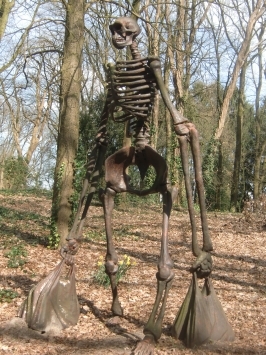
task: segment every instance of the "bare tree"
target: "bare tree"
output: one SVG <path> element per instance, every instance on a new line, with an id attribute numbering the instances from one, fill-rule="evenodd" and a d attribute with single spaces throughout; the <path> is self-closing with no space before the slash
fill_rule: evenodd
<path id="1" fill-rule="evenodd" d="M 29 63 L 30 68 L 26 69 L 17 62 L 17 72 L 13 71 L 11 75 L 4 80 L 0 80 L 0 93 L 3 98 L 3 108 L 5 111 L 5 120 L 10 123 L 5 128 L 4 135 L 8 136 L 10 140 L 9 146 L 13 148 L 10 157 L 14 156 L 21 159 L 28 169 L 34 154 L 39 144 L 43 137 L 44 131 L 48 124 L 50 118 L 53 99 L 51 87 L 54 80 L 55 72 L 48 78 L 48 74 L 47 69 L 45 77 L 43 71 L 44 63 L 39 58 L 35 57 Z M 26 83 L 22 78 L 23 69 L 27 79 Z M 8 157 L 4 154 L 1 158 L 2 162 Z M 46 66 L 49 64 L 46 61 Z"/>
<path id="2" fill-rule="evenodd" d="M 230 81 L 226 89 L 226 93 L 224 97 L 220 115 L 219 119 L 218 126 L 215 133 L 215 139 L 218 140 L 221 138 L 226 121 L 229 105 L 235 89 L 239 75 L 241 69 L 246 60 L 249 53 L 250 49 L 251 42 L 254 35 L 254 30 L 255 26 L 260 18 L 262 17 L 266 10 L 265 1 L 259 0 L 252 2 L 252 7 L 249 6 L 249 1 L 247 0 L 244 5 L 245 5 L 249 15 L 246 26 L 244 28 L 242 23 L 241 29 L 243 32 L 243 38 L 238 50 L 237 51 L 237 55 L 233 69 L 231 75 Z M 224 26 L 225 33 L 229 42 L 232 46 L 233 49 L 236 46 L 231 42 L 228 26 L 226 22 L 226 16 L 231 16 L 230 7 L 227 15 L 225 11 L 226 5 L 221 1 L 218 2 L 221 13 L 221 18 L 223 22 Z M 236 11 L 236 13 L 239 17 L 240 20 L 243 14 L 244 13 Z M 236 4 L 232 5 L 239 10 L 239 6 L 235 6 L 233 5 L 237 5 L 237 0 L 236 0 Z"/>
<path id="3" fill-rule="evenodd" d="M 38 0 L 32 4 L 32 3 L 28 6 L 29 8 L 28 15 L 30 19 L 26 23 L 25 27 L 18 27 L 16 22 L 13 19 L 13 26 L 11 31 L 3 38 L 5 28 L 6 29 L 8 17 L 10 15 L 11 11 L 18 12 L 20 5 L 19 1 L 15 2 L 6 0 L 2 0 L 3 11 L 6 11 L 5 17 L 4 21 L 0 16 L 0 26 L 4 26 L 2 34 L 2 42 L 0 37 L 0 50 L 5 54 L 2 59 L 0 55 L 0 74 L 2 73 L 12 66 L 16 58 L 20 55 L 25 52 L 25 44 L 29 37 L 29 35 L 34 26 L 37 17 L 39 13 L 40 5 L 41 0 Z M 15 40 L 15 45 L 10 48 L 10 41 L 12 44 Z M 0 13 L 1 15 L 1 8 Z"/>
<path id="4" fill-rule="evenodd" d="M 53 208 L 52 217 L 54 221 L 52 232 L 56 239 L 57 233 L 60 237 L 60 245 L 63 245 L 68 234 L 69 223 L 72 211 L 70 198 L 73 193 L 73 187 L 74 167 L 79 135 L 79 122 L 82 72 L 81 74 L 82 62 L 82 54 L 84 39 L 84 18 L 86 7 L 84 0 L 69 0 L 62 2 L 65 8 L 66 16 L 64 50 L 61 71 L 60 100 L 59 127 L 57 149 L 57 156 L 54 180 L 53 201 Z"/>
<path id="5" fill-rule="evenodd" d="M 262 192 L 263 183 L 262 185 L 263 168 L 264 162 L 263 155 L 265 155 L 266 144 L 265 135 L 263 131 L 265 128 L 262 110 L 261 109 L 261 100 L 262 82 L 264 69 L 263 66 L 263 51 L 265 51 L 265 41 L 263 44 L 263 37 L 265 33 L 266 22 L 262 20 L 260 23 L 260 27 L 257 33 L 256 33 L 258 41 L 257 54 L 256 56 L 258 61 L 258 75 L 256 75 L 258 78 L 256 85 L 255 113 L 255 130 L 256 134 L 255 149 L 254 177 L 254 199 L 257 199 Z M 256 80 L 253 81 L 256 82 Z"/>
<path id="6" fill-rule="evenodd" d="M 239 185 L 240 173 L 242 165 L 242 143 L 243 135 L 242 130 L 243 132 L 244 112 L 244 99 L 245 83 L 247 67 L 247 63 L 246 60 L 242 67 L 240 74 L 240 80 L 238 96 L 237 110 L 236 135 L 236 147 L 235 151 L 234 164 L 232 180 L 231 191 L 231 198 L 230 209 L 235 212 L 238 208 L 238 201 Z"/>
<path id="7" fill-rule="evenodd" d="M 259 0 L 252 2 L 235 0 L 231 3 L 223 0 L 204 2 L 196 0 L 160 1 L 78 1 L 68 0 L 52 1 L 0 1 L 0 7 L 9 6 L 9 18 L 4 35 L 1 35 L 0 50 L 5 50 L 5 57 L 0 58 L 1 87 L 0 98 L 0 120 L 4 114 L 8 122 L 4 122 L 0 150 L 5 156 L 15 154 L 30 162 L 36 159 L 38 149 L 45 150 L 42 146 L 44 134 L 50 126 L 53 139 L 57 139 L 58 118 L 59 120 L 57 160 L 54 195 L 54 222 L 58 223 L 57 233 L 64 239 L 67 233 L 71 210 L 72 182 L 74 174 L 74 161 L 78 138 L 79 116 L 80 112 L 86 112 L 86 106 L 96 95 L 104 93 L 105 77 L 105 63 L 118 59 L 118 52 L 111 47 L 109 25 L 115 16 L 134 15 L 143 29 L 140 44 L 144 54 L 160 56 L 169 93 L 179 110 L 196 123 L 205 142 L 210 130 L 215 130 L 215 138 L 226 146 L 228 141 L 222 136 L 233 134 L 226 124 L 230 102 L 245 60 L 249 59 L 249 53 L 257 48 L 260 40 L 253 35 L 258 29 L 265 13 L 265 2 Z M 157 147 L 160 142 L 162 154 L 168 154 L 168 162 L 176 161 L 178 149 L 170 156 L 175 145 L 172 139 L 171 123 L 167 115 L 162 112 L 158 100 L 154 114 L 152 144 Z M 205 95 L 197 95 L 196 88 L 208 91 L 215 81 L 217 84 L 217 107 L 210 109 L 207 113 L 214 112 L 213 121 L 209 116 L 203 117 L 203 105 L 191 105 L 192 95 L 202 99 Z M 263 154 L 262 148 L 261 120 L 258 108 L 256 111 L 257 136 L 261 137 L 257 142 L 257 163 Z M 27 13 L 26 20 L 17 28 L 15 19 L 22 7 Z M 47 75 L 46 71 L 50 58 L 55 58 L 56 73 Z M 30 105 L 25 96 L 35 100 L 36 106 Z M 61 86 L 57 82 L 59 68 L 61 72 Z M 65 28 L 65 41 L 62 40 L 63 34 L 62 28 Z M 258 163 L 254 169 L 258 177 Z M 50 86 L 45 88 L 44 81 Z M 257 93 L 260 86 L 257 81 Z M 197 86 L 197 81 L 204 84 Z M 34 106 L 35 115 L 31 112 Z M 12 76 L 18 78 L 12 81 Z M 239 15 L 239 22 L 235 21 Z"/>

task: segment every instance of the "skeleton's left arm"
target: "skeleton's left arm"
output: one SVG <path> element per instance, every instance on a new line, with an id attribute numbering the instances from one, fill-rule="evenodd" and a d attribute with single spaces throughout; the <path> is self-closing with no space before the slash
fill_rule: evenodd
<path id="1" fill-rule="evenodd" d="M 189 130 L 187 126 L 186 128 L 186 123 L 188 123 L 188 120 L 184 117 L 178 111 L 174 106 L 171 100 L 167 90 L 165 86 L 162 74 L 160 61 L 158 57 L 149 57 L 149 64 L 152 71 L 156 79 L 156 82 L 158 86 L 158 88 L 161 93 L 163 100 L 171 115 L 173 120 L 175 132 L 179 135 L 189 135 Z"/>
<path id="2" fill-rule="evenodd" d="M 194 270 L 199 268 L 203 269 L 204 268 L 209 269 L 204 272 L 205 273 L 199 272 L 200 275 L 204 274 L 205 275 L 211 272 L 211 257 L 209 253 L 212 249 L 212 243 L 209 234 L 206 213 L 204 190 L 202 174 L 202 170 L 199 145 L 198 133 L 194 125 L 188 122 L 188 120 L 180 114 L 171 101 L 163 80 L 160 61 L 158 57 L 149 57 L 149 65 L 156 79 L 157 84 L 165 104 L 169 110 L 173 120 L 175 132 L 178 136 L 180 147 L 182 163 L 185 180 L 186 191 L 187 195 L 190 218 L 192 229 L 192 250 L 194 255 L 198 258 L 192 267 Z M 192 152 L 195 170 L 195 178 L 199 199 L 203 237 L 203 245 L 202 249 L 199 247 L 196 234 L 196 226 L 194 212 L 192 191 L 190 182 L 188 164 L 188 143 L 190 144 Z"/>

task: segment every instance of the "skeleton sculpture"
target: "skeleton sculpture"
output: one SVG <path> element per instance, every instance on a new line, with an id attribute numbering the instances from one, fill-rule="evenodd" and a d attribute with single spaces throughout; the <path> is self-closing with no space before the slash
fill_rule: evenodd
<path id="1" fill-rule="evenodd" d="M 192 268 L 198 278 L 206 278 L 211 272 L 211 256 L 212 244 L 208 232 L 201 167 L 198 134 L 193 124 L 189 123 L 175 108 L 170 99 L 162 78 L 161 67 L 159 58 L 153 56 L 142 58 L 135 40 L 140 31 L 138 24 L 132 18 L 120 17 L 110 27 L 113 45 L 119 50 L 129 46 L 133 60 L 120 61 L 108 65 L 108 90 L 106 102 L 102 115 L 95 146 L 92 152 L 80 200 L 77 216 L 67 240 L 79 239 L 86 214 L 96 187 L 97 181 L 104 159 L 107 141 L 106 134 L 106 125 L 109 116 L 116 122 L 128 122 L 129 131 L 133 132 L 134 146 L 124 147 L 106 159 L 105 168 L 106 189 L 100 191 L 100 197 L 103 204 L 107 239 L 106 272 L 110 278 L 113 297 L 112 310 L 114 315 L 122 316 L 123 312 L 119 302 L 116 280 L 116 273 L 118 269 L 118 257 L 114 247 L 112 237 L 111 216 L 114 205 L 114 198 L 117 193 L 127 192 L 141 196 L 160 192 L 163 197 L 163 217 L 161 247 L 157 275 L 157 293 L 155 303 L 149 319 L 144 329 L 144 338 L 136 347 L 135 354 L 141 355 L 152 354 L 155 342 L 160 338 L 167 296 L 173 280 L 174 274 L 172 270 L 173 264 L 168 252 L 168 223 L 172 205 L 171 194 L 167 178 L 167 166 L 165 160 L 153 149 L 149 145 L 149 121 L 155 98 L 159 91 L 167 108 L 170 112 L 176 133 L 179 141 L 192 229 L 192 250 L 197 259 Z M 193 158 L 201 215 L 203 238 L 203 248 L 200 248 L 197 241 L 191 189 L 188 170 L 188 144 L 190 144 Z M 152 187 L 145 190 L 135 190 L 130 185 L 126 170 L 129 165 L 136 165 L 139 169 L 142 180 L 149 166 L 154 166 L 156 177 Z M 79 216 L 88 188 L 89 190 L 80 221 Z"/>

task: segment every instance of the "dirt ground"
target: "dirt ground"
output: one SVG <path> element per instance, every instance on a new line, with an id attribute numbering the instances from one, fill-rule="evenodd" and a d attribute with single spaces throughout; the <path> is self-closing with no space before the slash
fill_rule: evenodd
<path id="1" fill-rule="evenodd" d="M 76 257 L 76 283 L 81 312 L 78 324 L 59 333 L 41 334 L 29 329 L 21 319 L 16 317 L 18 309 L 32 287 L 49 273 L 61 259 L 57 251 L 48 249 L 40 243 L 49 233 L 48 228 L 50 209 L 50 200 L 44 197 L 1 194 L 0 199 L 1 212 L 0 219 L 1 237 L 0 256 L 0 289 L 17 291 L 18 296 L 9 302 L 0 302 L 0 354 L 28 355 L 39 354 L 45 355 L 122 354 L 129 354 L 138 340 L 143 337 L 142 329 L 149 316 L 156 295 L 156 265 L 160 249 L 161 212 L 159 207 L 146 206 L 142 203 L 139 207 L 125 208 L 120 207 L 113 212 L 113 225 L 116 248 L 121 260 L 125 254 L 130 256 L 133 266 L 119 284 L 120 301 L 124 310 L 124 317 L 113 317 L 110 311 L 111 299 L 111 290 L 95 284 L 94 277 L 100 258 L 105 255 L 105 247 L 103 214 L 101 206 L 92 207 L 84 233 L 84 241 Z M 246 222 L 241 214 L 208 213 L 208 217 L 211 236 L 214 246 L 213 258 L 214 266 L 212 277 L 215 290 L 231 325 L 235 333 L 235 341 L 231 343 L 212 343 L 193 349 L 188 349 L 178 340 L 171 337 L 169 330 L 181 305 L 190 284 L 191 276 L 188 270 L 194 259 L 191 252 L 191 232 L 187 213 L 173 210 L 171 218 L 169 234 L 170 246 L 170 254 L 174 262 L 175 279 L 169 297 L 165 316 L 162 336 L 156 347 L 155 355 L 170 354 L 190 355 L 233 354 L 266 354 L 266 249 L 265 245 L 266 233 L 262 222 L 254 219 Z M 27 263 L 17 268 L 8 267 L 7 253 L 15 245 L 23 245 L 27 253 Z"/>

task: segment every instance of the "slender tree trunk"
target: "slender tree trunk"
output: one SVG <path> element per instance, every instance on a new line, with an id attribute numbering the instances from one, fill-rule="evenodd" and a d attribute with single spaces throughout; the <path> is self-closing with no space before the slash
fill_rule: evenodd
<path id="1" fill-rule="evenodd" d="M 156 150 L 157 148 L 158 135 L 159 125 L 159 105 L 160 99 L 158 94 L 157 97 L 155 99 L 153 108 L 152 113 L 151 139 L 151 147 Z"/>
<path id="2" fill-rule="evenodd" d="M 179 7 L 179 11 L 176 22 L 176 29 L 177 35 L 175 36 L 171 34 L 171 30 L 170 25 L 168 29 L 169 36 L 167 48 L 167 54 L 169 61 L 169 75 L 167 72 L 165 77 L 165 81 L 167 88 L 169 85 L 169 77 L 171 72 L 173 79 L 174 91 L 176 102 L 176 107 L 177 105 L 179 110 L 183 115 L 183 106 L 181 103 L 183 99 L 183 85 L 184 63 L 184 51 L 182 50 L 184 31 L 183 32 L 185 17 L 185 0 L 179 0 L 178 3 Z M 178 186 L 179 190 L 182 191 L 179 172 L 176 162 L 179 155 L 179 150 L 176 145 L 178 145 L 176 135 L 170 139 L 168 146 L 169 150 L 168 155 L 170 158 L 170 172 L 171 182 L 174 186 Z M 165 7 L 165 15 L 167 19 L 171 17 L 171 13 L 170 4 L 166 2 Z M 181 198 L 182 201 L 182 195 Z"/>
<path id="3" fill-rule="evenodd" d="M 238 205 L 238 197 L 239 185 L 240 173 L 242 161 L 242 132 L 243 128 L 244 108 L 244 102 L 245 80 L 247 65 L 246 61 L 242 68 L 240 75 L 239 93 L 238 102 L 237 116 L 236 135 L 236 144 L 233 175 L 231 189 L 231 211 L 236 212 Z"/>
<path id="4" fill-rule="evenodd" d="M 155 23 L 153 24 L 152 31 L 150 31 L 150 35 L 151 41 L 152 41 L 150 50 L 149 55 L 158 56 L 159 58 L 159 46 L 160 34 L 158 29 L 160 28 L 160 23 L 162 16 L 162 1 L 158 0 L 156 6 Z M 159 96 L 158 94 L 155 100 L 153 109 L 152 114 L 152 121 L 151 119 L 152 124 L 151 141 L 151 145 L 156 151 L 158 138 L 159 118 Z M 146 18 L 149 22 L 149 20 L 148 10 L 146 13 Z"/>
<path id="5" fill-rule="evenodd" d="M 182 189 L 181 187 L 182 179 L 179 175 L 178 167 L 176 163 L 177 156 L 181 155 L 180 154 L 179 149 L 174 146 L 178 144 L 176 135 L 173 133 L 173 129 L 172 118 L 168 109 L 165 106 L 165 114 L 166 136 L 166 161 L 168 168 L 168 179 L 170 183 L 172 188 L 175 188 L 175 191 L 178 191 L 178 193 L 175 197 L 173 202 L 180 208 L 180 197 Z M 167 87 L 169 87 L 170 67 L 166 61 L 164 71 L 164 81 Z"/>
<path id="6" fill-rule="evenodd" d="M 263 64 L 263 53 L 262 40 L 266 27 L 262 26 L 260 33 L 258 37 L 259 42 L 258 51 L 259 76 L 259 80 L 256 89 L 255 115 L 256 136 L 255 149 L 254 177 L 254 199 L 258 198 L 261 192 L 260 185 L 261 187 L 261 181 L 260 177 L 261 173 L 261 168 L 262 156 L 265 149 L 266 144 L 265 139 L 261 140 L 262 116 L 260 110 L 260 99 L 262 86 Z"/>
<path id="7" fill-rule="evenodd" d="M 263 191 L 264 188 L 266 184 L 266 166 L 265 159 L 262 159 L 261 164 L 261 174 L 262 178 L 260 180 L 259 191 Z"/>
<path id="8" fill-rule="evenodd" d="M 185 0 L 178 0 L 179 7 L 179 11 L 176 22 L 176 26 L 177 36 L 173 37 L 169 43 L 167 50 L 168 50 L 168 54 L 172 73 L 173 77 L 173 81 L 175 93 L 175 97 L 177 101 L 177 105 L 180 112 L 183 114 L 184 109 L 183 104 L 184 100 L 184 89 L 183 85 L 184 69 L 184 53 L 183 48 L 184 38 L 185 16 Z M 166 4 L 166 17 L 169 18 L 171 13 L 169 4 Z"/>
<path id="9" fill-rule="evenodd" d="M 59 129 L 57 147 L 57 159 L 55 173 L 55 178 L 53 196 L 53 205 L 52 218 L 55 223 L 52 227 L 56 225 L 57 231 L 52 230 L 52 233 L 57 233 L 60 237 L 60 246 L 63 245 L 68 234 L 68 229 L 72 211 L 70 199 L 73 192 L 74 162 L 78 145 L 79 127 L 80 102 L 81 92 L 81 71 L 82 51 L 84 39 L 84 0 L 69 0 L 66 4 L 66 20 L 65 31 L 64 54 L 61 72 L 61 88 L 59 122 Z"/>
<path id="10" fill-rule="evenodd" d="M 171 171 L 172 151 L 171 149 L 172 145 L 172 119 L 169 111 L 165 106 L 165 114 L 166 134 L 166 161 L 168 168 L 168 174 L 170 180 L 171 175 Z M 167 88 L 168 86 L 170 75 L 170 69 L 166 62 L 165 64 L 164 73 L 164 81 L 166 85 Z"/>
<path id="11" fill-rule="evenodd" d="M 135 20 L 137 21 L 138 19 L 140 4 L 140 0 L 132 0 L 132 6 L 131 11 L 132 9 L 131 17 Z M 128 130 L 129 122 L 126 122 L 124 126 L 124 131 L 123 146 L 126 147 L 130 147 L 131 145 L 132 140 L 130 136 L 128 136 Z M 126 194 L 122 194 L 121 199 L 122 199 L 125 204 L 128 196 Z M 130 48 L 128 46 L 127 48 L 127 59 L 130 58 L 131 54 Z M 127 168 L 125 172 L 127 175 L 129 171 L 129 168 Z"/>
<path id="12" fill-rule="evenodd" d="M 4 189 L 5 187 L 4 174 L 4 170 L 1 166 L 0 169 L 0 190 Z"/>
<path id="13" fill-rule="evenodd" d="M 217 176 L 217 180 L 216 199 L 216 206 L 215 206 L 217 210 L 221 210 L 222 202 L 222 195 L 223 177 L 223 157 L 222 142 L 220 141 L 218 145 L 218 159 Z"/>
<path id="14" fill-rule="evenodd" d="M 131 12 L 132 10 L 131 16 L 133 19 L 137 21 L 138 19 L 139 12 L 140 6 L 140 0 L 132 0 L 132 5 Z M 127 136 L 128 130 L 128 122 L 126 122 L 125 125 L 124 133 L 123 146 L 130 147 L 131 145 L 131 137 L 129 137 Z M 131 56 L 131 52 L 129 47 L 127 47 L 127 58 L 128 60 Z M 127 170 L 128 172 L 128 167 Z"/>

